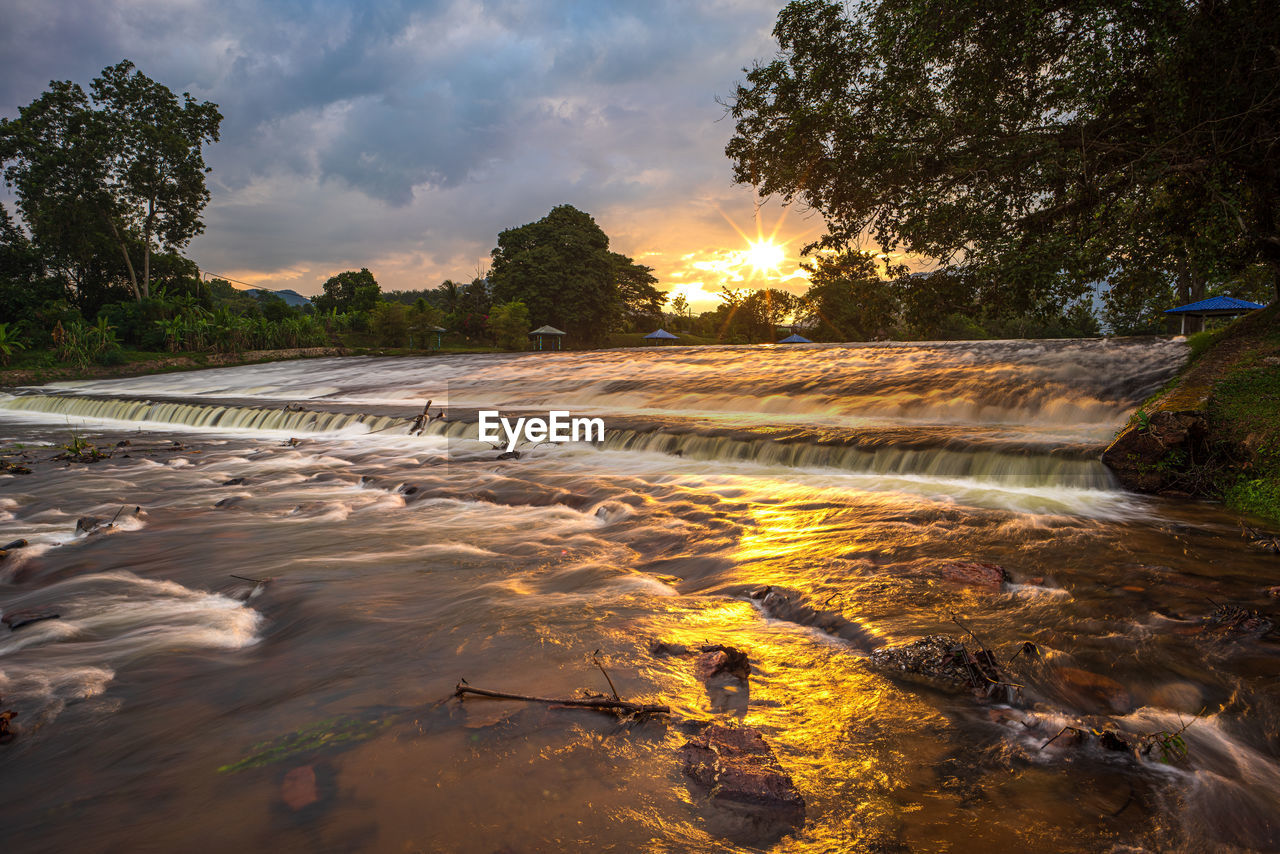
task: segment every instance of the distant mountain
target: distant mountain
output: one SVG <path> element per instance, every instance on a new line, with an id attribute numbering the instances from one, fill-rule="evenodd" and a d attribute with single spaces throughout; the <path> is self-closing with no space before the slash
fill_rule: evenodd
<path id="1" fill-rule="evenodd" d="M 260 291 L 267 293 L 273 293 L 281 298 L 289 305 L 293 307 L 307 306 L 311 304 L 310 299 L 290 289 L 273 291 L 268 289 L 247 289 L 243 292 L 254 297 Z"/>

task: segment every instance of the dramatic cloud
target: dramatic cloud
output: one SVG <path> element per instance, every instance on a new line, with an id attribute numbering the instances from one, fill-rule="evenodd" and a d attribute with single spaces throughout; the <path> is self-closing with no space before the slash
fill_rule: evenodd
<path id="1" fill-rule="evenodd" d="M 723 148 L 733 128 L 715 99 L 730 94 L 743 66 L 773 53 L 772 27 L 779 0 L 601 3 L 556 0 L 469 2 L 173 2 L 169 0 L 72 0 L 60 3 L 0 1 L 5 3 L 0 113 L 12 115 L 56 78 L 87 82 L 104 67 L 126 57 L 163 84 L 217 102 L 225 116 L 222 141 L 209 150 L 213 199 L 206 213 L 207 233 L 193 242 L 189 253 L 204 269 L 256 283 L 313 293 L 335 271 L 368 265 L 387 289 L 432 286 L 444 278 L 469 278 L 484 264 L 500 230 L 523 224 L 566 202 L 594 214 L 620 250 L 657 269 L 664 288 L 677 288 L 706 307 L 721 284 L 779 284 L 795 290 L 795 249 L 821 229 L 813 218 L 786 217 L 778 237 L 792 253 L 777 274 L 745 276 L 732 262 L 745 243 L 730 221 L 755 236 L 751 190 L 733 186 Z M 763 229 L 772 231 L 783 212 L 767 207 Z"/>

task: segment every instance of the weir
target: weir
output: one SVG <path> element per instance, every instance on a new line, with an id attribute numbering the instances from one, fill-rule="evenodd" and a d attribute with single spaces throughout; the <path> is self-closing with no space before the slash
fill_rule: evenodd
<path id="1" fill-rule="evenodd" d="M 801 469 L 835 469 L 851 473 L 936 478 L 966 478 L 1026 487 L 1057 486 L 1103 490 L 1116 488 L 1113 477 L 1097 458 L 1097 449 L 1051 452 L 1046 448 L 1012 446 L 996 450 L 978 448 L 924 447 L 883 442 L 871 447 L 860 447 L 853 436 L 840 441 L 793 434 L 784 440 L 752 436 L 747 430 L 730 435 L 694 431 L 686 425 L 678 432 L 639 427 L 606 428 L 604 441 L 589 446 L 604 451 L 651 453 L 698 460 L 751 463 Z M 403 439 L 410 437 L 414 419 L 381 413 L 125 399 L 55 394 L 31 394 L 0 398 L 0 411 L 36 416 L 59 416 L 129 425 L 167 425 L 193 430 L 330 435 L 353 440 L 375 434 Z M 473 455 L 483 446 L 478 437 L 478 424 L 472 420 L 437 420 L 426 423 L 421 433 L 458 441 L 458 452 Z"/>

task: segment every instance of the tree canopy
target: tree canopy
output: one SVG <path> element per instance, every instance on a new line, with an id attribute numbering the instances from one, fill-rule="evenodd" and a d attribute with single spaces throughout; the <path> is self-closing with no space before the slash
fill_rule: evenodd
<path id="1" fill-rule="evenodd" d="M 363 268 L 359 271 L 345 271 L 329 278 L 323 285 L 323 293 L 312 298 L 313 303 L 319 311 L 345 313 L 370 311 L 378 305 L 380 296 L 380 286 L 368 268 Z"/>
<path id="2" fill-rule="evenodd" d="M 782 51 L 773 61 L 753 67 L 728 104 L 737 126 L 727 149 L 736 181 L 810 205 L 823 214 L 828 231 L 820 245 L 843 250 L 868 235 L 885 251 L 903 250 L 971 270 L 1001 271 L 1007 287 L 1066 300 L 1081 293 L 1087 283 L 1140 269 L 1155 270 L 1186 299 L 1202 295 L 1205 281 L 1262 262 L 1270 264 L 1280 293 L 1280 18 L 1270 0 L 1099 0 L 993 4 L 974 0 L 796 0 L 781 10 L 774 32 Z"/>
<path id="3" fill-rule="evenodd" d="M 216 105 L 184 93 L 181 99 L 125 60 L 104 70 L 91 84 L 89 95 L 74 81 L 56 81 L 13 119 L 0 119 L 0 155 L 6 183 L 15 191 L 18 209 L 30 233 L 32 242 L 49 267 L 60 272 L 84 300 L 84 292 L 111 286 L 113 278 L 125 278 L 136 301 L 151 295 L 153 253 L 160 251 L 176 252 L 204 229 L 200 216 L 209 199 L 202 145 L 217 141 L 221 117 Z M 123 263 L 123 276 L 110 268 L 109 253 Z"/>
<path id="4" fill-rule="evenodd" d="M 532 326 L 550 324 L 565 331 L 573 340 L 588 344 L 600 343 L 608 333 L 636 318 L 657 319 L 665 297 L 656 289 L 652 269 L 635 263 L 630 257 L 609 251 L 609 238 L 591 216 L 569 205 L 560 205 L 538 221 L 501 232 L 492 255 L 492 266 L 489 278 L 493 299 L 501 304 L 520 300 L 527 308 Z"/>

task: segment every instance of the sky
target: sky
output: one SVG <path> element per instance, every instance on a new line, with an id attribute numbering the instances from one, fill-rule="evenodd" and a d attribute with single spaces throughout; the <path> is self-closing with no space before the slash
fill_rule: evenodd
<path id="1" fill-rule="evenodd" d="M 618 251 L 654 268 L 661 290 L 685 295 L 698 311 L 715 307 L 720 286 L 805 288 L 797 250 L 823 231 L 816 215 L 756 198 L 751 188 L 734 185 L 724 147 L 734 130 L 722 104 L 753 61 L 775 55 L 772 27 L 783 0 L 596 2 L 565 0 L 460 0 L 456 2 L 104 0 L 0 0 L 0 115 L 13 116 L 57 78 L 88 84 L 104 68 L 126 58 L 158 83 L 217 103 L 224 116 L 220 141 L 206 149 L 211 200 L 204 214 L 206 229 L 185 252 L 202 270 L 263 287 L 317 294 L 329 275 L 368 266 L 385 290 L 434 287 L 445 279 L 468 280 L 485 271 L 499 231 L 539 219 L 558 204 L 569 203 L 593 215 Z M 748 240 L 775 233 L 784 253 L 747 253 Z"/>

